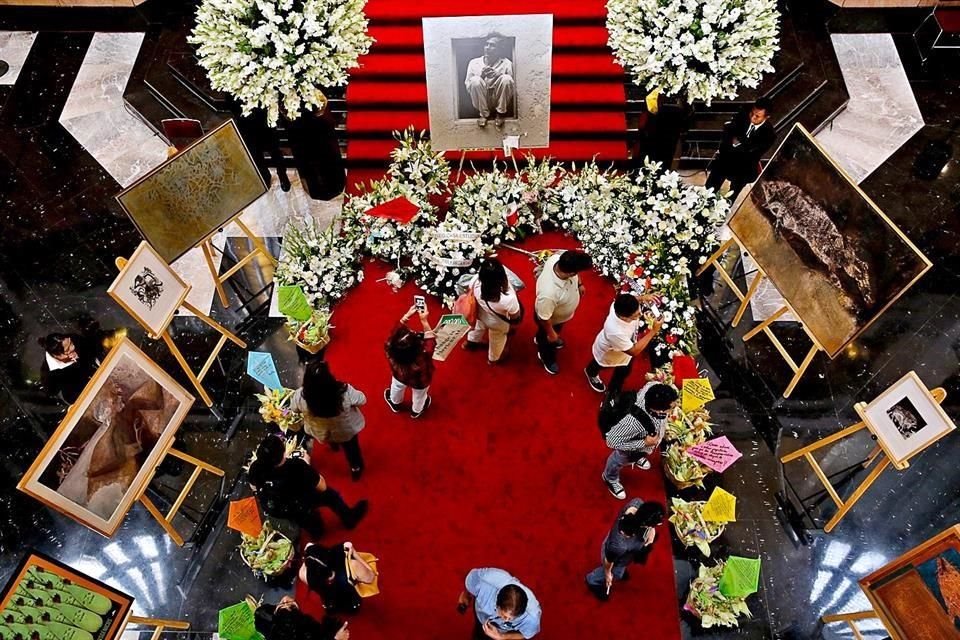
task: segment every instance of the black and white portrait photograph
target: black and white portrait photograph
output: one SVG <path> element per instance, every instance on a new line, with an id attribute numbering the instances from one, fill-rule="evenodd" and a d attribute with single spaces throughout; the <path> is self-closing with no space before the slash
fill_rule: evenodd
<path id="1" fill-rule="evenodd" d="M 521 148 L 549 146 L 550 85 L 552 45 L 552 15 L 502 15 L 437 18 L 423 18 L 423 25 L 431 138 L 434 148 L 442 150 L 493 149 L 502 147 L 504 136 L 520 136 Z"/>

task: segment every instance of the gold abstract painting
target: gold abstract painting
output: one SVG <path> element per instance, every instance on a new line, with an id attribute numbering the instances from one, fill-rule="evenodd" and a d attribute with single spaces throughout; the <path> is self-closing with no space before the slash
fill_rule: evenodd
<path id="1" fill-rule="evenodd" d="M 240 135 L 234 122 L 230 120 L 212 131 L 162 164 L 117 195 L 117 199 L 144 238 L 168 264 L 174 261 L 228 222 L 245 208 L 267 192 L 267 187 Z"/>
<path id="2" fill-rule="evenodd" d="M 930 262 L 813 140 L 803 127 L 796 124 L 728 223 L 740 246 L 749 253 L 818 343 L 832 358 L 867 328 L 922 275 L 932 266 Z"/>

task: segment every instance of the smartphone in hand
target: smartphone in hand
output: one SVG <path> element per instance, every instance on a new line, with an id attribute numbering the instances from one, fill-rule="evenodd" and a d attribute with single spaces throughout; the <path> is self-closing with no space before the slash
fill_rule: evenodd
<path id="1" fill-rule="evenodd" d="M 662 314 L 661 313 L 661 312 L 656 304 L 651 304 L 650 307 L 650 312 L 652 316 L 656 319 L 660 319 Z"/>
<path id="2" fill-rule="evenodd" d="M 426 311 L 426 301 L 424 296 L 420 295 L 414 295 L 414 304 L 415 308 L 419 311 Z"/>

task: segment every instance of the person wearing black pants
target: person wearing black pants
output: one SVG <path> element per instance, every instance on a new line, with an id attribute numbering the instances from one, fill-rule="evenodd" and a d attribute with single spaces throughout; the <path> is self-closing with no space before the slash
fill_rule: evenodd
<path id="1" fill-rule="evenodd" d="M 730 179 L 731 187 L 728 195 L 733 201 L 745 185 L 756 180 L 759 174 L 759 164 L 763 155 L 773 144 L 776 138 L 776 132 L 768 117 L 770 109 L 769 101 L 761 98 L 747 111 L 742 112 L 724 126 L 723 138 L 718 152 L 712 162 L 705 186 L 718 193 L 724 181 Z"/>
<path id="2" fill-rule="evenodd" d="M 592 349 L 592 359 L 584 370 L 590 387 L 601 394 L 608 389 L 599 376 L 601 368 L 614 368 L 610 383 L 611 392 L 619 392 L 628 376 L 632 365 L 633 357 L 642 353 L 662 328 L 662 321 L 658 319 L 645 320 L 650 328 L 641 333 L 642 315 L 641 300 L 654 307 L 659 299 L 654 295 L 637 296 L 622 292 L 616 298 L 609 311 L 603 327 L 595 339 Z"/>

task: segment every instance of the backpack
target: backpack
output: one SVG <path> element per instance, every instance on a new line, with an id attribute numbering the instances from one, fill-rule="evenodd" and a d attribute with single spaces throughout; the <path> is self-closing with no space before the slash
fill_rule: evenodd
<path id="1" fill-rule="evenodd" d="M 635 404 L 638 393 L 637 391 L 622 391 L 618 393 L 609 392 L 606 394 L 602 403 L 598 417 L 598 426 L 602 436 L 605 438 L 610 429 L 626 416 L 630 413 Z"/>

